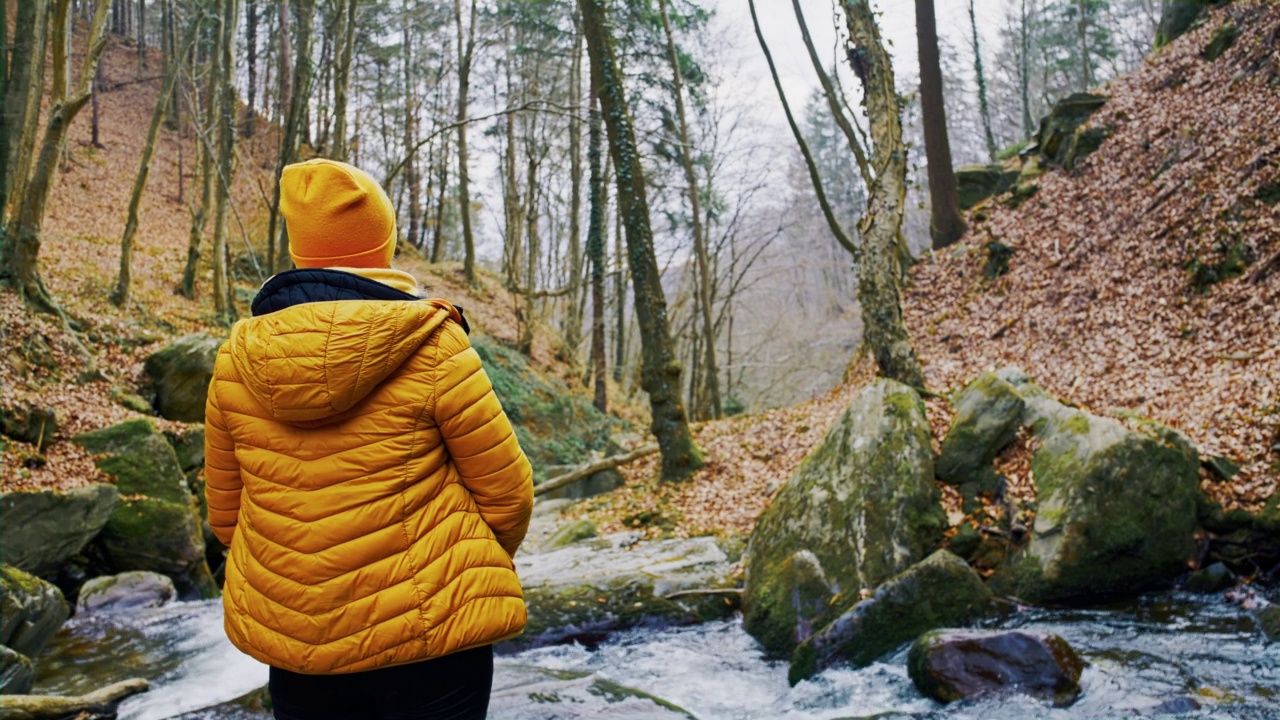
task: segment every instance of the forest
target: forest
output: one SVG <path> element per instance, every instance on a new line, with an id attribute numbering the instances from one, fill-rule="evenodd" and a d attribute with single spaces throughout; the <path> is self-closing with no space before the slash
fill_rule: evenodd
<path id="1" fill-rule="evenodd" d="M 227 550 L 211 533 L 204 495 L 204 405 L 214 354 L 269 279 L 293 267 L 279 184 L 285 167 L 317 157 L 343 161 L 370 173 L 394 204 L 396 260 L 429 295 L 464 307 L 478 354 L 533 466 L 536 501 L 531 535 L 516 560 L 531 618 L 523 638 L 501 645 L 493 714 L 509 717 L 947 717 L 952 699 L 989 690 L 946 689 L 946 652 L 977 653 L 947 628 L 1060 633 L 1084 660 L 1049 692 L 975 705 L 993 717 L 1101 717 L 1226 711 L 1261 718 L 1280 680 L 1280 143 L 1280 5 L 1267 0 L 193 0 L 0 0 L 0 454 L 0 569 L 6 608 L 51 604 L 31 641 L 5 618 L 0 691 L 40 717 L 266 717 L 263 674 L 246 665 L 167 712 L 183 687 L 160 679 L 231 648 L 186 651 L 182 636 L 154 640 L 128 672 L 62 663 L 94 632 L 89 583 L 131 572 L 158 573 L 172 598 L 155 611 L 213 628 Z M 690 668 L 744 654 L 754 663 L 731 676 L 756 690 L 725 698 L 653 658 L 688 651 Z M 1152 681 L 1133 657 L 1158 650 L 1111 640 L 1107 624 L 1167 641 L 1184 686 Z M 957 610 L 918 618 L 885 603 L 895 596 L 917 609 L 942 596 Z M 135 626 L 123 622 L 101 646 L 130 642 Z M 1222 646 L 1212 660 L 1194 655 L 1208 637 Z M 65 543 L 37 539 L 76 526 Z"/>

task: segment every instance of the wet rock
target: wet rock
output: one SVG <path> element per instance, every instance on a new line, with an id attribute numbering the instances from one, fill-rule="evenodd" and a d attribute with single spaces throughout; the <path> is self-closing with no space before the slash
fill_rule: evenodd
<path id="1" fill-rule="evenodd" d="M 1226 565 L 1220 562 L 1216 562 L 1208 566 L 1197 570 L 1190 575 L 1185 583 L 1185 589 L 1192 592 L 1201 593 L 1214 593 L 1231 586 L 1235 580 L 1235 576 Z"/>
<path id="2" fill-rule="evenodd" d="M 28 657 L 6 646 L 0 645 L 0 695 L 9 694 L 25 694 L 29 692 L 34 682 L 35 676 L 34 666 Z"/>
<path id="3" fill-rule="evenodd" d="M 1253 614 L 1259 628 L 1268 641 L 1280 641 L 1280 605 L 1274 604 L 1266 604 L 1253 610 Z"/>
<path id="4" fill-rule="evenodd" d="M 114 511 L 96 541 L 115 571 L 144 570 L 170 575 L 183 598 L 216 597 L 218 590 L 206 561 L 204 531 L 198 503 L 189 486 L 173 448 L 150 420 L 139 418 L 78 436 L 74 440 L 91 452 L 104 455 L 96 462 L 99 468 L 116 478 L 116 488 L 127 498 Z"/>
<path id="5" fill-rule="evenodd" d="M 860 591 L 876 587 L 926 556 L 939 542 L 946 523 L 936 486 L 929 428 L 919 396 L 907 386 L 882 379 L 862 390 L 761 516 L 750 538 L 744 603 L 744 627 L 772 653 L 788 655 L 809 633 L 838 617 L 858 601 Z"/>
<path id="6" fill-rule="evenodd" d="M 1156 715 L 1181 714 L 1193 713 L 1201 709 L 1201 704 L 1194 699 L 1186 697 L 1177 697 L 1163 701 L 1151 711 Z"/>
<path id="7" fill-rule="evenodd" d="M 545 552 L 554 550 L 584 540 L 596 537 L 599 533 L 595 523 L 588 519 L 581 519 L 562 526 L 549 538 L 541 545 L 541 550 Z"/>
<path id="8" fill-rule="evenodd" d="M 967 697 L 1007 691 L 1021 692 L 1065 707 L 1079 696 L 1079 681 L 1084 663 L 1066 641 L 1059 636 L 1018 631 L 967 631 L 945 630 L 927 633 L 914 642 L 908 654 L 908 671 L 913 682 L 922 693 L 942 702 L 949 702 Z"/>
<path id="9" fill-rule="evenodd" d="M 80 591 L 76 607 L 77 614 L 92 612 L 103 612 L 162 606 L 172 601 L 176 595 L 173 581 L 165 575 L 146 571 L 130 571 L 116 575 L 93 578 L 84 584 Z"/>
<path id="10" fill-rule="evenodd" d="M 549 490 L 541 495 L 547 499 L 581 499 L 591 497 L 609 492 L 623 485 L 625 481 L 620 472 L 615 468 L 606 468 L 571 484 Z M 554 466 L 547 469 L 546 480 L 550 481 L 576 470 L 579 466 Z"/>
<path id="11" fill-rule="evenodd" d="M 956 413 L 943 441 L 936 468 L 937 478 L 957 486 L 975 479 L 981 469 L 988 468 L 1001 449 L 1011 441 L 1017 433 L 1025 403 L 1014 387 L 990 372 L 984 372 L 955 395 L 951 403 Z"/>
<path id="12" fill-rule="evenodd" d="M 1194 448 L 1176 432 L 1148 422 L 1143 433 L 1130 430 L 1120 423 L 1060 404 L 1033 384 L 1019 370 L 1011 369 L 997 373 L 1017 390 L 1025 402 L 1023 421 L 1041 441 L 1031 463 L 1039 498 L 1032 540 L 991 579 L 995 591 L 1034 602 L 1108 593 L 1141 591 L 1167 584 L 1183 573 L 1195 550 L 1199 461 Z"/>
<path id="13" fill-rule="evenodd" d="M 74 555 L 81 551 L 103 527 L 120 501 L 116 487 L 109 484 L 98 483 L 63 492 L 55 490 L 0 492 L 0 526 L 3 530 L 3 540 L 0 544 L 0 563 L 13 566 L 36 575 L 51 576 Z"/>
<path id="14" fill-rule="evenodd" d="M 203 422 L 209 384 L 212 377 L 215 357 L 224 339 L 204 334 L 197 334 L 184 337 L 147 358 L 143 367 L 152 380 L 155 393 L 155 406 L 160 415 L 168 419 L 186 422 Z"/>
<path id="15" fill-rule="evenodd" d="M 692 720 L 694 716 L 679 706 L 648 693 L 589 674 L 570 671 L 555 671 L 526 666 L 501 666 L 496 669 L 489 710 L 490 716 L 519 717 L 523 720 L 563 720 L 605 718 L 620 720 Z"/>
<path id="16" fill-rule="evenodd" d="M 840 660 L 846 661 L 856 667 L 866 666 L 882 655 L 932 629 L 968 622 L 980 616 L 990 607 L 993 597 L 979 576 L 963 560 L 943 549 L 880 586 L 871 597 L 858 603 L 851 609 L 802 643 L 794 653 L 788 679 L 793 685 Z"/>
<path id="17" fill-rule="evenodd" d="M 70 610 L 60 590 L 52 584 L 11 566 L 0 566 L 0 643 L 31 658 L 40 652 L 70 615 Z"/>
<path id="18" fill-rule="evenodd" d="M 517 645 L 534 646 L 574 639 L 592 639 L 608 632 L 638 626 L 656 626 L 697 622 L 729 616 L 737 607 L 736 581 L 733 575 L 733 559 L 711 536 L 682 540 L 641 541 L 636 533 L 622 533 L 601 538 L 584 540 L 551 552 L 516 555 L 516 565 L 523 585 L 529 618 L 524 635 L 511 642 Z M 721 589 L 728 592 L 708 592 Z"/>

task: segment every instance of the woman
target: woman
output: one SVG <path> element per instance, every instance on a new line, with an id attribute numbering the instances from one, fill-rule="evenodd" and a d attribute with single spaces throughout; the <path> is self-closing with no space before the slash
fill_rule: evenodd
<path id="1" fill-rule="evenodd" d="M 226 632 L 236 647 L 270 666 L 270 688 L 276 718 L 294 720 L 373 718 L 484 718 L 492 680 L 492 643 L 520 634 L 527 615 L 513 559 L 528 527 L 532 503 L 531 470 L 466 333 L 462 314 L 446 301 L 421 299 L 413 276 L 390 268 L 396 237 L 393 206 L 370 176 L 347 164 L 317 159 L 284 168 L 279 205 L 287 226 L 295 269 L 270 278 L 253 302 L 253 318 L 236 323 L 217 357 L 206 409 L 206 489 L 210 526 L 229 550 L 223 596 Z"/>

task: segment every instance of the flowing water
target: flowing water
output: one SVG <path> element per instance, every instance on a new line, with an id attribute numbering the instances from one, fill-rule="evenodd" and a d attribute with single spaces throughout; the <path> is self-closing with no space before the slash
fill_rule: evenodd
<path id="1" fill-rule="evenodd" d="M 1166 717 L 1247 720 L 1280 720 L 1280 643 L 1266 644 L 1249 612 L 1213 596 L 1166 593 L 1145 597 L 1114 608 L 1086 610 L 1029 610 L 988 623 L 990 627 L 1055 632 L 1066 638 L 1087 661 L 1080 699 L 1069 708 L 1052 708 L 1030 698 L 1008 696 L 965 701 L 945 706 L 924 698 L 912 686 L 905 669 L 905 649 L 864 669 L 832 668 L 793 688 L 788 686 L 786 663 L 768 660 L 736 620 L 691 627 L 624 631 L 593 647 L 570 645 L 533 649 L 497 657 L 491 719 L 583 718 L 650 719 L 678 717 L 764 719 L 787 718 L 968 718 L 994 720 Z M 266 714 L 215 706 L 263 686 L 267 668 L 235 651 L 223 637 L 221 603 L 210 601 L 72 619 L 38 660 L 37 693 L 79 694 L 131 676 L 150 679 L 152 691 L 128 699 L 119 707 L 121 720 L 153 720 L 176 717 L 257 720 Z"/>

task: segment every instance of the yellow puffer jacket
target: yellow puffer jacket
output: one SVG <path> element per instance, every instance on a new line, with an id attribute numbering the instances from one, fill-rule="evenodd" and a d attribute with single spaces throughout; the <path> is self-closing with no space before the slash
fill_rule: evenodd
<path id="1" fill-rule="evenodd" d="M 304 303 L 238 323 L 217 356 L 206 417 L 206 474 L 209 523 L 229 549 L 224 596 L 226 631 L 235 646 L 263 662 L 295 672 L 321 674 L 353 672 L 436 657 L 518 635 L 526 623 L 526 609 L 512 558 L 526 533 L 532 505 L 532 472 L 486 375 L 451 306 L 441 301 L 346 300 Z"/>

